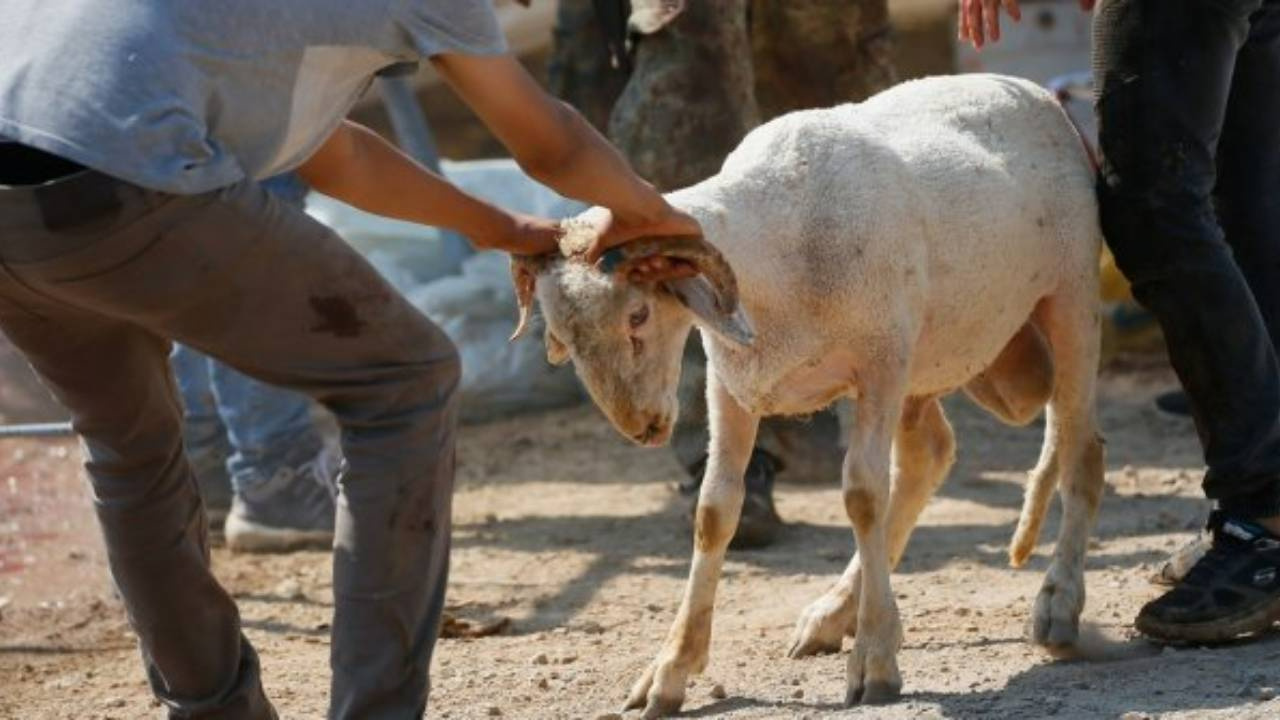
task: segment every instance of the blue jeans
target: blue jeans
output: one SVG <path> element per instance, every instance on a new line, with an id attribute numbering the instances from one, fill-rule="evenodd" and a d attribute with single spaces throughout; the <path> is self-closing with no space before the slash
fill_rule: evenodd
<path id="1" fill-rule="evenodd" d="M 1115 0 L 1101 5 L 1095 24 L 1095 78 L 1099 85 L 1097 105 L 1103 163 L 1099 188 L 1102 227 L 1119 267 L 1130 280 L 1135 298 L 1155 315 L 1163 329 L 1172 363 L 1188 394 L 1208 467 L 1203 489 L 1225 512 L 1246 518 L 1280 515 L 1280 224 L 1280 0 Z"/>
<path id="2" fill-rule="evenodd" d="M 189 459 L 198 472 L 215 472 L 214 465 L 223 463 L 235 493 L 239 495 L 267 481 L 281 468 L 296 466 L 314 457 L 322 448 L 322 440 L 311 419 L 310 402 L 304 395 L 262 383 L 183 345 L 175 343 L 171 361 L 179 393 L 184 405 L 183 428 L 184 442 Z M 302 207 L 308 188 L 295 175 L 282 175 L 265 181 L 262 185 L 278 198 L 295 207 Z"/>
<path id="3" fill-rule="evenodd" d="M 171 359 L 179 394 L 184 404 L 183 433 L 188 457 L 199 471 L 213 463 L 224 462 L 235 493 L 240 494 L 267 481 L 281 468 L 296 466 L 315 456 L 321 450 L 322 440 L 311 418 L 311 403 L 306 396 L 257 381 L 184 345 L 175 344 Z"/>

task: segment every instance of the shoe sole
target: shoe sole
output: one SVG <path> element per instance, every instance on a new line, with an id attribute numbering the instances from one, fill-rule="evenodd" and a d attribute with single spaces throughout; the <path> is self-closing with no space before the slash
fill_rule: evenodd
<path id="1" fill-rule="evenodd" d="M 233 552 L 260 553 L 282 553 L 303 550 L 331 550 L 334 536 L 330 530 L 305 530 L 267 526 L 244 519 L 232 514 L 227 517 L 224 530 L 226 546 Z"/>
<path id="2" fill-rule="evenodd" d="M 1280 597 L 1276 597 L 1261 607 L 1245 613 L 1216 620 L 1196 623 L 1168 623 L 1140 615 L 1135 622 L 1136 629 L 1151 639 L 1168 644 L 1215 644 L 1228 642 L 1244 636 L 1263 632 L 1280 620 Z"/>

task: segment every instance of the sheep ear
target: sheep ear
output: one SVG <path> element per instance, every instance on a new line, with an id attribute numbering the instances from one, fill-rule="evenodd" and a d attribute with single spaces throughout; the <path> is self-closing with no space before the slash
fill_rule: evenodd
<path id="1" fill-rule="evenodd" d="M 569 351 L 566 345 L 548 328 L 545 333 L 545 343 L 548 362 L 552 365 L 559 366 L 564 364 L 569 361 L 570 357 Z"/>
<path id="2" fill-rule="evenodd" d="M 741 346 L 748 347 L 754 342 L 754 332 L 748 317 L 740 305 L 736 305 L 733 311 L 726 313 L 721 310 L 721 302 L 713 285 L 701 275 L 697 277 L 674 279 L 664 283 L 665 287 L 712 331 Z"/>

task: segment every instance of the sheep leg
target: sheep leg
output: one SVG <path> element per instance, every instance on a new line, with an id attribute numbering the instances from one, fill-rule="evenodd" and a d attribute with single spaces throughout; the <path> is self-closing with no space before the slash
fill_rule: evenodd
<path id="1" fill-rule="evenodd" d="M 1048 299 L 1038 310 L 1055 356 L 1055 384 L 1048 410 L 1044 452 L 1041 466 L 1056 466 L 1064 516 L 1051 564 L 1035 602 L 1029 629 L 1032 642 L 1052 648 L 1073 645 L 1077 639 L 1079 620 L 1085 602 L 1084 561 L 1087 544 L 1102 493 L 1104 477 L 1103 446 L 1097 432 L 1095 412 L 1096 384 L 1100 339 L 1094 289 L 1077 287 Z"/>
<path id="2" fill-rule="evenodd" d="M 945 479 L 954 461 L 956 440 L 937 397 L 909 399 L 905 405 L 892 448 L 892 488 L 888 502 L 887 537 L 890 568 L 895 568 L 923 509 Z M 804 610 L 797 622 L 788 655 L 794 658 L 815 654 L 840 651 L 843 636 L 856 634 L 857 608 L 861 587 L 861 570 L 859 557 L 856 553 L 842 575 L 833 586 Z"/>
<path id="3" fill-rule="evenodd" d="M 896 658 L 902 639 L 901 623 L 890 581 L 890 555 L 887 542 L 886 519 L 889 495 L 892 440 L 902 414 L 908 363 L 904 361 L 862 375 L 858 407 L 843 471 L 843 499 L 856 537 L 861 568 L 861 580 L 855 641 L 848 659 L 846 704 L 891 702 L 899 696 L 902 685 Z"/>
<path id="4" fill-rule="evenodd" d="M 710 440 L 709 457 L 695 517 L 695 546 L 690 574 L 678 613 L 662 649 L 653 662 L 631 689 L 625 709 L 644 708 L 643 718 L 659 718 L 678 711 L 683 701 L 688 677 L 703 670 L 707 661 L 716 589 L 727 547 L 736 529 L 745 492 L 743 480 L 760 419 L 742 409 L 724 389 L 713 372 L 709 372 L 707 382 Z"/>

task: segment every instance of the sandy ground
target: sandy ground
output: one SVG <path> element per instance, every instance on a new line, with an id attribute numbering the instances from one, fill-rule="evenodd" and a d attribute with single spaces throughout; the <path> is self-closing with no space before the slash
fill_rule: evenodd
<path id="1" fill-rule="evenodd" d="M 1280 637 L 1219 649 L 1161 650 L 1131 636 L 1130 621 L 1141 604 L 1159 591 L 1147 581 L 1163 558 L 1189 537 L 1208 511 L 1199 494 L 1199 462 L 1191 423 L 1155 415 L 1149 399 L 1173 380 L 1157 367 L 1108 371 L 1103 384 L 1102 422 L 1108 442 L 1108 486 L 1088 566 L 1089 598 L 1084 617 L 1111 640 L 1093 661 L 1054 661 L 1022 641 L 1024 622 L 1052 546 L 1045 541 L 1025 570 L 1010 570 L 1004 561 L 1025 474 L 1038 452 L 1039 431 L 1003 428 L 958 398 L 948 406 L 959 437 L 960 463 L 928 510 L 894 579 L 905 626 L 903 701 L 890 707 L 844 709 L 844 656 L 787 660 L 784 651 L 797 613 L 839 573 L 853 547 L 834 478 L 780 485 L 777 502 L 789 526 L 779 543 L 765 550 L 731 553 L 720 592 L 709 668 L 688 689 L 688 717 L 801 718 L 1280 717 L 1280 700 L 1267 700 L 1280 683 Z M 441 641 L 433 667 L 433 717 L 600 718 L 619 708 L 628 687 L 660 646 L 681 594 L 690 548 L 682 502 L 673 490 L 679 471 L 668 452 L 632 448 L 616 437 L 591 407 L 467 428 L 462 436 L 450 602 L 459 616 L 479 622 L 507 616 L 513 624 L 496 637 Z M 148 695 L 129 628 L 111 591 L 71 442 L 8 441 L 0 445 L 0 718 L 132 718 L 164 716 Z M 330 569 L 326 553 L 257 558 L 216 552 L 214 569 L 240 602 L 247 634 L 263 654 L 266 687 L 285 718 L 321 717 L 326 704 Z"/>

